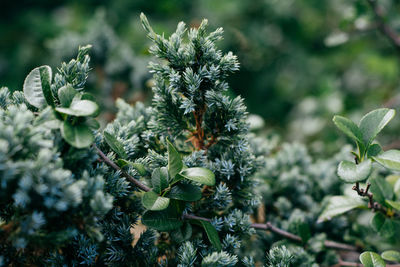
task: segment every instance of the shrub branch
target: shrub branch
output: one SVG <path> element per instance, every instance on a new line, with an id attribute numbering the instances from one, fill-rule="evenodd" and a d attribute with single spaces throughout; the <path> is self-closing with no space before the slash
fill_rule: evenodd
<path id="1" fill-rule="evenodd" d="M 126 178 L 134 185 L 138 187 L 142 190 L 146 192 L 152 190 L 147 186 L 136 179 L 124 171 L 111 160 L 93 143 L 94 150 L 95 149 L 103 162 L 109 166 L 117 171 L 120 171 L 121 175 Z M 297 242 L 301 242 L 302 240 L 300 236 L 291 233 L 279 228 L 275 226 L 270 222 L 266 222 L 265 224 L 258 223 L 254 223 L 251 225 L 254 229 L 261 230 L 268 230 L 274 233 L 286 238 Z M 358 248 L 354 246 L 333 241 L 325 240 L 324 245 L 328 248 L 336 249 L 341 250 L 358 251 Z M 189 219 L 206 221 L 210 222 L 211 219 L 190 214 L 183 214 L 182 217 L 184 219 Z"/>

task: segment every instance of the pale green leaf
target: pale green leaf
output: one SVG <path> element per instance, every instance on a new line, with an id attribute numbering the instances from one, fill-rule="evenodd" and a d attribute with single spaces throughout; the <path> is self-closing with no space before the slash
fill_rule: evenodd
<path id="1" fill-rule="evenodd" d="M 56 110 L 57 111 L 63 114 L 65 114 L 73 116 L 91 116 L 97 113 L 98 107 L 98 106 L 95 102 L 88 100 L 77 100 L 79 101 L 74 101 L 72 102 L 70 107 L 69 108 L 57 107 Z"/>
<path id="2" fill-rule="evenodd" d="M 321 214 L 318 219 L 318 222 L 329 220 L 333 217 L 337 216 L 356 208 L 364 207 L 366 206 L 365 202 L 361 199 L 356 197 L 344 196 L 332 196 L 329 200 L 328 204 L 325 208 Z"/>
<path id="3" fill-rule="evenodd" d="M 40 109 L 47 105 L 47 104 L 54 107 L 54 102 L 52 94 L 51 89 L 52 69 L 48 66 L 42 66 L 34 69 L 29 73 L 25 79 L 24 83 L 23 88 L 24 95 L 27 101 L 32 105 Z"/>
<path id="4" fill-rule="evenodd" d="M 71 85 L 67 84 L 59 89 L 58 91 L 58 95 L 60 102 L 61 106 L 66 108 L 70 106 L 76 94 L 78 93 Z"/>
<path id="5" fill-rule="evenodd" d="M 396 262 L 400 262 L 400 252 L 392 250 L 387 250 L 389 251 L 384 251 L 381 255 L 381 256 L 384 260 Z"/>
<path id="6" fill-rule="evenodd" d="M 377 156 L 373 157 L 374 160 L 383 166 L 389 169 L 400 171 L 400 151 L 398 150 L 388 150 Z"/>
<path id="7" fill-rule="evenodd" d="M 364 266 L 365 267 L 385 267 L 386 265 L 384 261 L 377 253 L 368 251 L 363 253 L 359 256 L 361 262 Z"/>
<path id="8" fill-rule="evenodd" d="M 215 186 L 215 176 L 213 172 L 208 169 L 199 167 L 196 167 L 192 168 L 188 168 L 183 170 L 180 174 L 187 179 L 203 184 L 211 186 Z"/>
<path id="9" fill-rule="evenodd" d="M 339 164 L 337 172 L 338 176 L 344 181 L 348 183 L 360 182 L 368 178 L 372 170 L 372 163 L 370 159 L 368 159 L 358 164 L 356 164 L 352 162 L 347 161 L 343 161 Z"/>
<path id="10" fill-rule="evenodd" d="M 159 196 L 158 194 L 152 191 L 147 191 L 149 192 L 145 192 L 142 196 L 142 203 L 145 208 L 149 210 L 158 211 L 166 209 L 168 207 L 170 200 L 169 198 Z"/>

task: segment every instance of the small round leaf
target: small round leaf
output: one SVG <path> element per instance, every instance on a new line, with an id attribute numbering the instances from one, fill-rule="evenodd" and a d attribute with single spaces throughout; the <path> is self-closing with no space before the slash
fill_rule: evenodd
<path id="1" fill-rule="evenodd" d="M 372 163 L 370 159 L 368 159 L 358 164 L 356 164 L 352 162 L 347 161 L 343 161 L 339 164 L 337 172 L 338 176 L 343 180 L 348 183 L 360 182 L 368 178 L 372 170 Z"/>

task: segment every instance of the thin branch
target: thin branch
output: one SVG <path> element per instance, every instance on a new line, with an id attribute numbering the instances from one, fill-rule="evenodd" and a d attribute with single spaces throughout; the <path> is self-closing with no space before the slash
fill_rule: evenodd
<path id="1" fill-rule="evenodd" d="M 377 0 L 367 0 L 367 1 L 375 15 L 375 18 L 378 24 L 378 27 L 382 34 L 387 37 L 387 38 L 392 44 L 396 49 L 399 53 L 400 51 L 400 36 L 386 23 L 384 18 L 385 16 L 382 8 L 377 4 Z"/>
<path id="2" fill-rule="evenodd" d="M 138 187 L 142 190 L 147 192 L 151 190 L 150 188 L 133 177 L 124 171 L 106 156 L 94 143 L 93 146 L 97 152 L 100 157 L 103 161 L 105 163 L 114 169 L 121 172 L 121 175 L 126 178 L 133 184 Z"/>
<path id="3" fill-rule="evenodd" d="M 367 183 L 367 185 L 365 189 L 361 188 L 360 187 L 358 182 L 356 182 L 355 186 L 352 187 L 353 190 L 357 192 L 358 195 L 364 197 L 368 197 L 369 202 L 368 203 L 368 208 L 373 210 L 374 212 L 377 211 L 382 212 L 385 216 L 387 213 L 387 209 L 373 199 L 373 194 L 369 192 L 369 191 L 371 184 L 369 183 Z"/>
<path id="4" fill-rule="evenodd" d="M 124 171 L 111 160 L 93 143 L 93 146 L 104 163 L 116 170 L 120 171 L 121 175 L 125 177 L 132 183 L 144 191 L 150 191 L 151 189 Z M 253 228 L 261 230 L 268 230 L 272 232 L 282 236 L 288 239 L 298 242 L 302 241 L 301 237 L 286 231 L 274 226 L 270 222 L 264 223 L 266 224 L 255 223 L 251 225 Z M 325 241 L 325 246 L 329 248 L 344 250 L 357 251 L 357 247 L 353 246 L 332 241 Z M 206 221 L 210 222 L 211 219 L 190 214 L 183 214 L 182 217 L 184 219 L 189 219 Z"/>

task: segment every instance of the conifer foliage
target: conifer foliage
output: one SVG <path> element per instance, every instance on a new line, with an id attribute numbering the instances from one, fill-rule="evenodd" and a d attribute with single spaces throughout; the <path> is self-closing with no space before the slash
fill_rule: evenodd
<path id="1" fill-rule="evenodd" d="M 154 97 L 150 109 L 139 103 L 133 108 L 121 100 L 116 101 L 119 111 L 115 120 L 101 131 L 95 118 L 99 113 L 95 99 L 83 90 L 89 73 L 90 46 L 80 47 L 77 58 L 62 64 L 54 77 L 49 66 L 36 67 L 26 78 L 22 92 L 11 93 L 6 87 L 0 89 L 0 157 L 1 193 L 0 234 L 1 244 L 0 265 L 98 266 L 102 265 L 147 266 L 155 264 L 189 266 L 201 264 L 205 266 L 233 266 L 242 261 L 251 264 L 251 258 L 241 258 L 238 252 L 244 238 L 254 232 L 249 219 L 249 213 L 258 200 L 253 193 L 254 182 L 251 176 L 262 163 L 253 154 L 248 143 L 248 130 L 246 109 L 240 97 L 232 99 L 225 94 L 228 87 L 225 77 L 238 69 L 239 63 L 232 53 L 223 54 L 215 45 L 222 37 L 222 28 L 207 34 L 207 19 L 196 29 L 187 30 L 184 23 L 179 23 L 176 32 L 167 39 L 153 31 L 144 15 L 141 22 L 154 44 L 149 51 L 161 60 L 149 65 L 154 77 Z"/>

